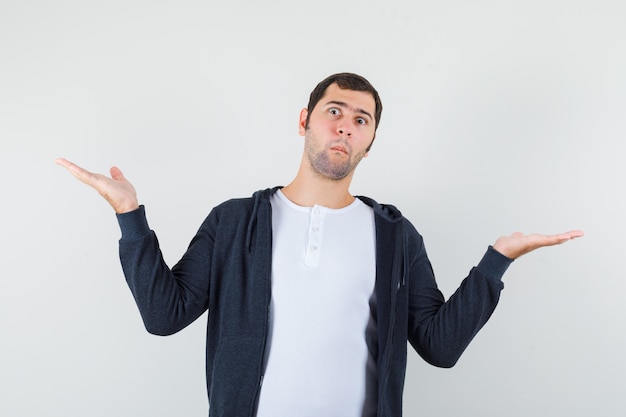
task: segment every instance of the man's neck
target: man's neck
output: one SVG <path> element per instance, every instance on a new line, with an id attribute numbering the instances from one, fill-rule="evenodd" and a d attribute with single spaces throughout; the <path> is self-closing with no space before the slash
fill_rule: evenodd
<path id="1" fill-rule="evenodd" d="M 283 194 L 291 201 L 298 205 L 306 207 L 311 207 L 315 205 L 319 205 L 330 208 L 336 209 L 345 207 L 351 204 L 356 198 L 349 193 L 349 188 L 352 178 L 352 173 L 348 176 L 340 180 L 334 180 L 326 178 L 305 171 L 301 168 L 294 180 L 282 189 Z"/>

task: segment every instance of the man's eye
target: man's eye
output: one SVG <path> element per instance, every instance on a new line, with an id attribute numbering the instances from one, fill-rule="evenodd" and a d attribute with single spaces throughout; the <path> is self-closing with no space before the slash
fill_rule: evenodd
<path id="1" fill-rule="evenodd" d="M 331 108 L 330 110 L 329 108 L 329 113 L 333 115 L 338 115 L 339 113 L 339 109 L 335 108 Z"/>
<path id="2" fill-rule="evenodd" d="M 362 125 L 366 125 L 367 123 L 367 121 L 363 118 L 357 118 L 356 120 L 358 124 Z"/>

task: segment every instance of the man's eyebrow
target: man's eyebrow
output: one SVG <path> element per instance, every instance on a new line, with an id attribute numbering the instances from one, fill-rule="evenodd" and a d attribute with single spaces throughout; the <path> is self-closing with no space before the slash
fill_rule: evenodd
<path id="1" fill-rule="evenodd" d="M 367 116 L 372 120 L 373 120 L 373 118 L 371 114 L 365 110 L 361 108 L 353 108 L 346 103 L 341 101 L 331 100 L 326 103 L 327 106 L 333 104 L 331 105 L 336 105 L 344 108 L 348 108 L 353 110 L 359 113 L 363 114 Z"/>

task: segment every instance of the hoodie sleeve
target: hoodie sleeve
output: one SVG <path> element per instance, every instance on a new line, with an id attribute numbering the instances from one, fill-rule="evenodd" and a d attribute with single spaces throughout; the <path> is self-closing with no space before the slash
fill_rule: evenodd
<path id="1" fill-rule="evenodd" d="M 209 215 L 191 242 L 182 259 L 171 269 L 165 264 L 155 233 L 149 229 L 145 214 L 145 210 L 142 206 L 135 211 L 117 215 L 122 234 L 119 244 L 119 254 L 125 277 L 136 302 L 147 330 L 151 333 L 159 335 L 169 335 L 181 330 L 196 319 L 207 309 L 209 296 L 210 264 L 213 245 L 214 216 Z"/>
<path id="2" fill-rule="evenodd" d="M 409 316 L 408 324 L 409 340 L 413 347 L 427 362 L 439 367 L 453 367 L 473 338 L 489 319 L 497 304 L 503 285 L 501 278 L 512 261 L 489 246 L 480 263 L 471 270 L 454 294 L 446 301 L 437 286 L 431 265 L 428 259 L 422 238 L 415 232 L 418 238 L 414 245 L 408 245 L 413 255 L 407 271 L 409 284 L 408 298 Z"/>

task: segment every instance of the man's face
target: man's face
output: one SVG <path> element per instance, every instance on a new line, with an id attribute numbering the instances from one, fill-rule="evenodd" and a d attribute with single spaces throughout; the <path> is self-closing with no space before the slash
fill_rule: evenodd
<path id="1" fill-rule="evenodd" d="M 373 117 L 375 110 L 375 102 L 371 93 L 367 92 L 342 89 L 336 84 L 331 84 L 322 98 L 317 104 L 310 115 L 308 129 L 306 126 L 307 110 L 303 109 L 300 115 L 300 135 L 305 136 L 305 154 L 313 171 L 317 174 L 332 180 L 340 180 L 352 174 L 361 159 L 367 155 L 367 150 L 375 136 L 375 121 Z"/>

